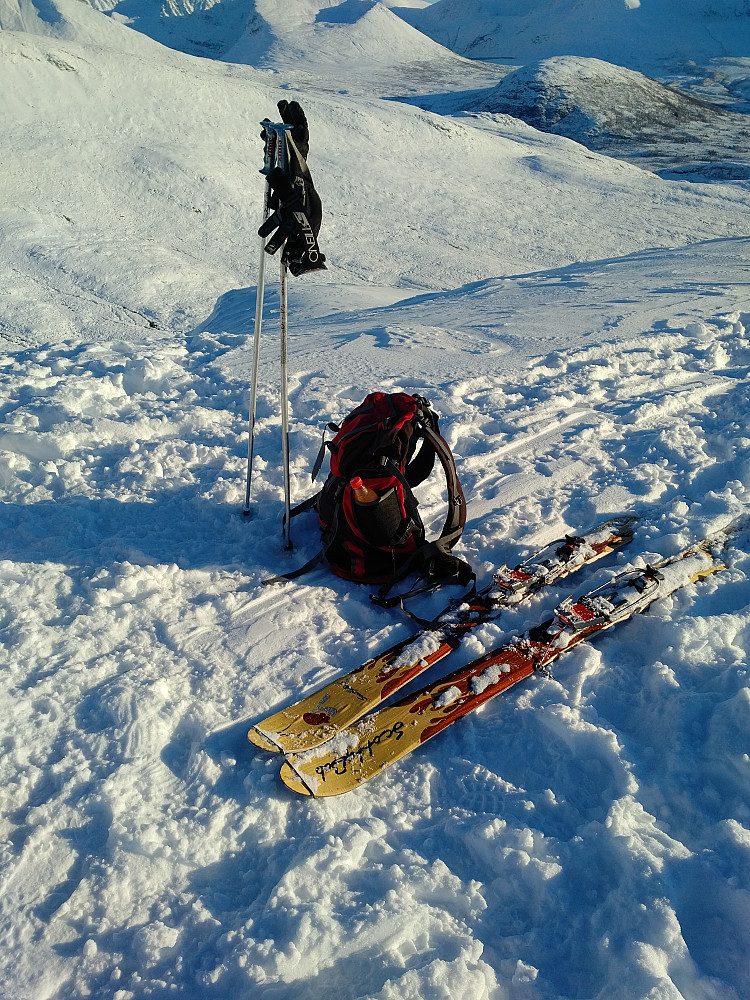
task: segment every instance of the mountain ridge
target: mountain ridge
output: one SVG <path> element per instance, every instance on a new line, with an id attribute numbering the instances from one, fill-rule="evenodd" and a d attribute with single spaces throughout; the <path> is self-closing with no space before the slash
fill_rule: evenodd
<path id="1" fill-rule="evenodd" d="M 468 57 L 511 64 L 523 64 L 561 55 L 597 58 L 653 75 L 684 65 L 689 60 L 704 65 L 716 57 L 746 56 L 750 50 L 750 9 L 739 0 L 696 0 L 688 5 L 678 0 L 614 0 L 604 4 L 596 0 L 438 0 L 426 9 L 401 11 L 400 16 L 438 42 Z"/>

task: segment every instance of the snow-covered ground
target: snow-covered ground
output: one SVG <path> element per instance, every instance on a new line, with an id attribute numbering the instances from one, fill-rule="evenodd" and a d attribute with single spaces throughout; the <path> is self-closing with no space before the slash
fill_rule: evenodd
<path id="1" fill-rule="evenodd" d="M 536 677 L 462 721 L 368 785 L 339 799 L 301 800 L 278 781 L 280 760 L 247 744 L 248 726 L 409 633 L 409 623 L 321 569 L 290 586 L 263 588 L 264 577 L 301 564 L 318 549 L 314 516 L 295 518 L 293 554 L 283 552 L 276 264 L 268 267 L 251 519 L 243 518 L 249 381 L 261 194 L 259 123 L 281 98 L 302 100 L 311 121 L 310 165 L 325 208 L 320 241 L 330 269 L 290 282 L 292 499 L 305 499 L 322 429 L 375 389 L 418 391 L 431 398 L 455 454 L 469 509 L 461 551 L 482 578 L 561 534 L 627 511 L 641 515 L 633 544 L 583 577 L 502 615 L 452 656 L 455 666 L 543 618 L 558 599 L 602 581 L 627 564 L 672 554 L 750 506 L 750 183 L 721 183 L 688 152 L 694 182 L 668 180 L 492 109 L 462 107 L 461 93 L 491 92 L 509 68 L 466 62 L 399 18 L 419 14 L 365 1 L 171 5 L 172 36 L 222 39 L 220 60 L 171 49 L 127 26 L 163 25 L 146 0 L 90 5 L 67 0 L 0 0 L 0 122 L 3 138 L 0 211 L 0 414 L 2 695 L 0 721 L 0 996 L 9 1000 L 236 1000 L 589 1000 L 745 1000 L 750 994 L 750 590 L 748 545 L 740 542 L 729 568 L 559 660 L 554 679 Z M 427 522 L 440 527 L 445 504 L 438 475 L 419 494 Z M 465 0 L 465 25 L 504 4 Z M 623 52 L 578 52 L 641 70 Z M 744 87 L 742 51 L 734 53 L 736 94 Z M 673 8 L 642 0 L 627 15 Z M 699 60 L 706 34 L 689 19 Z M 715 16 L 739 5 L 711 3 Z"/>

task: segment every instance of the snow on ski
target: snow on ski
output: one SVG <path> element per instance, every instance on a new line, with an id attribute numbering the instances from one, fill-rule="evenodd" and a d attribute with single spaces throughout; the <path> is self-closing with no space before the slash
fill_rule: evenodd
<path id="1" fill-rule="evenodd" d="M 265 750 L 299 753 L 319 746 L 353 723 L 457 647 L 463 635 L 489 619 L 501 608 L 519 603 L 545 586 L 558 582 L 584 566 L 593 563 L 632 539 L 636 516 L 625 516 L 606 521 L 580 537 L 569 535 L 547 545 L 513 569 L 501 568 L 487 585 L 450 620 L 450 607 L 438 619 L 440 627 L 410 636 L 374 657 L 350 673 L 336 679 L 295 703 L 255 724 L 248 733 L 249 742 Z"/>
<path id="2" fill-rule="evenodd" d="M 336 795 L 358 787 L 461 718 L 535 672 L 544 669 L 561 654 L 591 636 L 635 615 L 656 600 L 727 567 L 721 555 L 735 526 L 731 527 L 652 566 L 620 573 L 609 582 L 576 600 L 570 597 L 559 606 L 551 619 L 474 660 L 469 664 L 393 704 L 376 711 L 324 745 L 301 754 L 291 755 L 282 767 L 281 776 L 286 785 L 300 794 L 318 796 Z"/>

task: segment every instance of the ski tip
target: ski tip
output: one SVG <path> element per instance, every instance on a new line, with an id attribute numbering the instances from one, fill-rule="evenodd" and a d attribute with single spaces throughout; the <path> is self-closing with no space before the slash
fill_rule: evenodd
<path id="1" fill-rule="evenodd" d="M 267 736 L 261 731 L 255 727 L 251 727 L 247 734 L 248 741 L 257 747 L 264 750 L 276 753 L 280 752 L 280 748 Z"/>
<path id="2" fill-rule="evenodd" d="M 613 530 L 619 531 L 624 538 L 632 538 L 634 532 L 635 526 L 639 521 L 640 517 L 634 514 L 626 514 L 611 519 L 605 524 Z"/>
<path id="3" fill-rule="evenodd" d="M 287 760 L 282 766 L 280 772 L 281 779 L 286 786 L 299 794 L 310 797 L 314 796 L 314 793 L 302 779 L 298 773 Z"/>
<path id="4" fill-rule="evenodd" d="M 747 534 L 750 530 L 750 512 L 744 512 L 736 517 L 723 528 L 719 533 L 728 537 L 740 534 Z"/>
<path id="5" fill-rule="evenodd" d="M 707 536 L 697 547 L 716 560 L 723 560 L 727 558 L 727 549 L 741 547 L 746 543 L 737 539 L 739 535 L 747 535 L 750 530 L 750 514 L 742 514 L 718 530 Z"/>

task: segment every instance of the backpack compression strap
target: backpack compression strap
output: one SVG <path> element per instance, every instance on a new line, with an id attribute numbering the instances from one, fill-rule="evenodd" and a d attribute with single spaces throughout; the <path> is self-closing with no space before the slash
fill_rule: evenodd
<path id="1" fill-rule="evenodd" d="M 335 526 L 329 537 L 317 554 L 302 566 L 295 570 L 262 580 L 262 585 L 265 586 L 293 581 L 310 571 L 324 561 L 326 552 L 330 546 L 335 535 Z M 308 510 L 315 510 L 320 495 L 320 491 L 292 509 L 289 516 L 293 517 Z M 334 517 L 337 518 L 337 510 Z"/>

